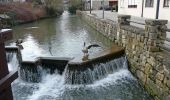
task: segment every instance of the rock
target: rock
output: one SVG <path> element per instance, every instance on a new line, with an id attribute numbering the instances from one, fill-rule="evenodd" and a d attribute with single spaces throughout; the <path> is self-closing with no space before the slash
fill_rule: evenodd
<path id="1" fill-rule="evenodd" d="M 136 73 L 136 74 L 139 79 L 140 80 L 141 80 L 144 85 L 146 82 L 146 75 L 141 71 L 137 70 Z"/>
<path id="2" fill-rule="evenodd" d="M 161 93 L 158 92 L 160 92 L 158 88 L 157 87 L 157 86 L 153 81 L 148 78 L 146 84 L 149 90 L 147 91 L 151 91 L 149 92 L 153 95 L 157 95 Z"/>
<path id="3" fill-rule="evenodd" d="M 150 69 L 153 67 L 148 63 L 146 63 L 145 68 L 145 72 L 144 70 L 145 74 L 149 75 L 147 74 L 150 74 Z"/>
<path id="4" fill-rule="evenodd" d="M 163 81 L 164 77 L 164 74 L 162 74 L 158 72 L 156 75 L 156 79 L 161 80 L 159 81 Z"/>
<path id="5" fill-rule="evenodd" d="M 170 79 L 167 79 L 166 82 L 167 86 L 170 88 Z"/>
<path id="6" fill-rule="evenodd" d="M 156 79 L 156 85 L 162 88 L 163 88 L 163 83 L 159 80 Z"/>
<path id="7" fill-rule="evenodd" d="M 165 100 L 170 100 L 170 95 L 166 96 L 162 99 Z"/>

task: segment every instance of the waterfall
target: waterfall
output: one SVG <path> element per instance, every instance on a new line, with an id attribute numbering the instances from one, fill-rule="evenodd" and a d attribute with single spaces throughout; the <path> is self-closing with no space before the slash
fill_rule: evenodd
<path id="1" fill-rule="evenodd" d="M 29 82 L 35 82 L 37 83 L 42 81 L 43 79 L 43 77 L 42 79 L 43 75 L 49 74 L 53 75 L 51 74 L 58 73 L 60 75 L 62 75 L 66 66 L 68 62 L 68 60 L 51 59 L 45 58 L 40 58 L 42 59 L 38 59 L 37 61 L 25 61 L 21 63 L 20 71 L 19 69 L 21 79 L 26 81 Z"/>
<path id="2" fill-rule="evenodd" d="M 121 69 L 126 69 L 128 65 L 127 66 L 127 61 L 126 57 L 123 56 L 123 57 L 118 58 L 104 63 L 92 64 L 93 68 L 88 68 L 85 70 L 81 71 L 73 70 L 69 70 L 69 69 L 68 67 L 66 71 L 65 80 L 66 84 L 91 84 L 98 80 L 105 78 L 107 75 L 112 74 L 115 72 L 116 72 Z"/>
<path id="3" fill-rule="evenodd" d="M 19 62 L 17 58 L 17 54 L 14 52 L 7 52 L 6 55 L 8 66 L 9 71 L 13 71 L 16 70 L 14 71 L 18 70 Z"/>

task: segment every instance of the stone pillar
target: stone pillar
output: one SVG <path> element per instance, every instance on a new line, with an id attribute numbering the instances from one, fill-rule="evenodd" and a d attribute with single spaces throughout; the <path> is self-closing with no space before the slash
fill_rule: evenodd
<path id="1" fill-rule="evenodd" d="M 166 20 L 157 20 L 153 19 L 153 20 L 151 19 L 147 19 L 149 20 L 145 20 L 146 25 L 145 26 L 145 39 L 147 39 L 147 44 L 145 45 L 149 45 L 148 46 L 147 50 L 151 52 L 156 52 L 160 50 L 158 44 L 159 46 L 161 42 L 160 40 L 160 36 L 165 37 L 166 37 L 166 30 L 167 26 L 165 25 L 169 22 Z"/>
<path id="2" fill-rule="evenodd" d="M 130 20 L 131 16 L 129 15 L 118 15 L 118 23 L 117 30 L 117 34 L 115 42 L 116 43 L 121 46 L 122 46 L 122 37 L 123 33 L 121 29 L 121 26 L 126 25 L 130 25 L 130 21 L 127 20 Z"/>
<path id="3" fill-rule="evenodd" d="M 131 16 L 129 15 L 118 15 L 118 24 L 121 25 L 130 25 L 130 21 L 127 20 L 130 20 Z"/>

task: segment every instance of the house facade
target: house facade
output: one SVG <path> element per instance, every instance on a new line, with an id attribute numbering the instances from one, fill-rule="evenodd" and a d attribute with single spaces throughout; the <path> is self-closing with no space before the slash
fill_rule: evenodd
<path id="1" fill-rule="evenodd" d="M 118 4 L 119 8 L 118 13 L 121 14 L 125 14 L 135 16 L 147 18 L 158 19 L 165 19 L 170 21 L 170 0 L 119 0 Z"/>
<path id="2" fill-rule="evenodd" d="M 85 0 L 85 9 L 90 9 L 90 1 L 91 3 L 91 9 L 95 10 L 99 10 L 103 5 L 103 1 L 104 1 L 104 5 L 107 6 L 112 6 L 118 4 L 118 0 Z"/>
<path id="3" fill-rule="evenodd" d="M 112 6 L 118 4 L 118 0 L 96 0 L 92 0 L 92 9 L 96 10 L 101 9 L 99 8 L 103 6 L 102 3 L 104 1 L 104 5 L 107 6 Z"/>

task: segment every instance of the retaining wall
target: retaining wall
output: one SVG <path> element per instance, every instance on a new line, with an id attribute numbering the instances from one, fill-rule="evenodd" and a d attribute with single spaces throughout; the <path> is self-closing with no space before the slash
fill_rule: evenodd
<path id="1" fill-rule="evenodd" d="M 166 30 L 165 32 L 167 21 L 165 20 L 146 20 L 145 23 L 145 29 L 139 28 L 140 27 L 131 26 L 129 21 L 127 20 L 130 20 L 130 16 L 126 15 L 119 15 L 118 18 L 118 23 L 114 22 L 110 20 L 102 19 L 99 18 L 94 15 L 91 15 L 84 12 L 78 11 L 77 10 L 77 15 L 78 15 L 88 24 L 95 29 L 100 33 L 112 40 L 114 43 L 125 48 L 125 51 L 129 61 L 130 67 L 129 65 L 129 70 L 136 76 L 143 87 L 157 100 L 170 100 L 170 65 L 167 58 L 168 53 L 164 53 L 160 50 L 159 45 L 164 41 L 159 39 L 160 36 L 165 37 L 166 37 Z"/>

